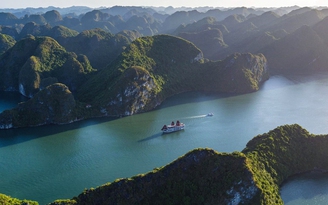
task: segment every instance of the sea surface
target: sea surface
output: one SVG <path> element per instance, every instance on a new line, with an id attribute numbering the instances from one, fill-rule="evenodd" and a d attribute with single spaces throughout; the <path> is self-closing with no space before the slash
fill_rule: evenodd
<path id="1" fill-rule="evenodd" d="M 119 178 L 128 177 L 138 174 L 148 172 L 155 168 L 165 165 L 195 148 L 203 147 L 211 148 L 220 152 L 242 151 L 247 142 L 255 136 L 269 131 L 281 125 L 297 123 L 313 134 L 328 134 L 328 74 L 321 73 L 313 76 L 273 76 L 265 83 L 258 92 L 236 96 L 193 92 L 181 94 L 168 99 L 158 108 L 154 111 L 118 119 L 102 118 L 87 120 L 67 125 L 0 130 L 0 192 L 17 198 L 35 200 L 42 204 L 46 204 L 57 199 L 63 199 L 75 197 L 86 188 L 96 187 Z M 281 189 L 282 197 L 286 205 L 299 204 L 328 204 L 328 175 L 302 175 L 288 180 Z M 14 107 L 20 102 L 26 99 L 17 94 L 0 92 L 0 111 Z M 184 131 L 163 135 L 160 130 L 162 126 L 178 119 L 187 125 Z M 207 113 L 214 113 L 213 117 L 207 117 Z"/>

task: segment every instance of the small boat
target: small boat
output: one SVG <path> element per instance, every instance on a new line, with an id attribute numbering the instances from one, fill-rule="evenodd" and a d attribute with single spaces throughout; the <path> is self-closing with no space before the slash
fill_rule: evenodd
<path id="1" fill-rule="evenodd" d="M 207 116 L 214 116 L 214 114 L 212 113 L 208 113 Z"/>
<path id="2" fill-rule="evenodd" d="M 177 121 L 175 124 L 174 121 L 171 121 L 173 122 L 169 125 L 164 125 L 162 129 L 160 129 L 164 132 L 162 133 L 170 133 L 178 131 L 183 130 L 185 126 L 185 124 L 180 122 L 181 121 Z"/>

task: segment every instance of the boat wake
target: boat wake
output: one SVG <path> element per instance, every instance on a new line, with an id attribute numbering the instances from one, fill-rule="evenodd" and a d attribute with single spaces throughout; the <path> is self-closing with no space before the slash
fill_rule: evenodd
<path id="1" fill-rule="evenodd" d="M 189 119 L 202 118 L 206 117 L 208 115 L 197 115 L 199 116 L 194 116 L 182 118 L 180 119 Z"/>

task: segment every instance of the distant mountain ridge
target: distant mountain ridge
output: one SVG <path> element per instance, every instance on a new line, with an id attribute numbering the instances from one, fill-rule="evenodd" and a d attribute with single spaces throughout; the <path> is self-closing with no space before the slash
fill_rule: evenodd
<path id="1" fill-rule="evenodd" d="M 221 60 L 236 52 L 241 52 L 262 53 L 266 56 L 270 69 L 273 73 L 323 70 L 327 70 L 327 48 L 328 42 L 325 33 L 328 27 L 327 23 L 327 9 L 300 8 L 282 16 L 280 16 L 272 11 L 266 12 L 260 15 L 250 15 L 246 17 L 242 15 L 232 15 L 221 21 L 208 17 L 193 23 L 183 26 L 179 26 L 173 34 L 180 36 L 189 40 L 201 48 L 205 57 L 214 60 Z M 210 30 L 217 30 L 217 35 L 208 35 Z"/>
<path id="2" fill-rule="evenodd" d="M 109 8 L 101 8 L 93 9 L 84 7 L 58 8 L 54 7 L 20 10 L 8 9 L 0 10 L 3 11 L 0 15 L 0 25 L 13 27 L 20 31 L 21 27 L 21 24 L 32 22 L 42 25 L 48 24 L 52 26 L 61 25 L 80 32 L 91 29 L 100 28 L 114 34 L 123 30 L 136 30 L 144 35 L 153 35 L 165 33 L 170 33 L 182 24 L 187 24 L 208 17 L 213 17 L 220 21 L 229 16 L 238 14 L 245 17 L 251 14 L 258 15 L 264 12 L 263 9 L 240 8 L 224 9 L 220 10 L 220 9 L 208 7 L 204 8 L 198 8 L 199 11 L 191 8 L 167 8 L 167 9 L 160 7 L 125 7 L 116 6 Z M 289 13 L 287 7 L 285 13 Z M 79 8 L 82 10 L 77 12 Z M 22 15 L 23 11 L 26 14 Z M 165 12 L 170 10 L 170 12 Z"/>

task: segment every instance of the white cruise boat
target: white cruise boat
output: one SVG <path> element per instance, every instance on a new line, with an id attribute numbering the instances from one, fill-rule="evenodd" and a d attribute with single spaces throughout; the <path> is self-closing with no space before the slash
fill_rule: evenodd
<path id="1" fill-rule="evenodd" d="M 185 125 L 186 124 L 179 122 L 181 121 L 177 121 L 176 123 L 173 122 L 169 125 L 164 125 L 162 129 L 160 129 L 164 132 L 162 133 L 169 133 L 179 131 L 184 129 Z"/>

